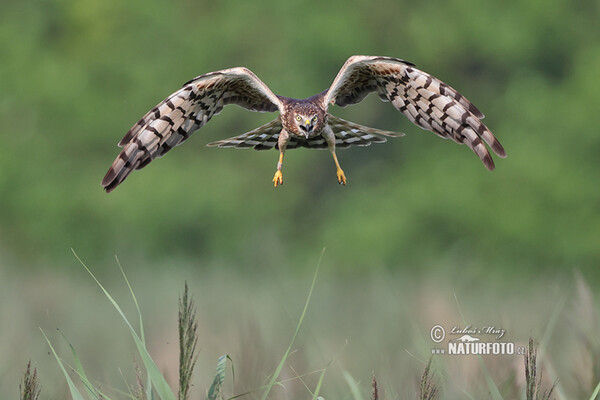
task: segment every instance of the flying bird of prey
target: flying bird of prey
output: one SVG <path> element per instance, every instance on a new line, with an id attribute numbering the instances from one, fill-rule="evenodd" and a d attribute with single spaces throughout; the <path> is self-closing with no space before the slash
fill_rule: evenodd
<path id="1" fill-rule="evenodd" d="M 505 157 L 505 151 L 493 134 L 480 120 L 485 116 L 462 95 L 445 83 L 415 67 L 412 63 L 396 58 L 372 56 L 353 56 L 347 60 L 328 89 L 311 97 L 300 100 L 276 95 L 249 69 L 242 67 L 226 69 L 201 75 L 189 81 L 142 117 L 127 133 L 119 143 L 123 149 L 104 177 L 102 185 L 108 193 L 113 190 L 134 170 L 143 168 L 154 159 L 162 156 L 174 147 L 180 144 L 222 110 L 225 105 L 235 104 L 251 111 L 264 112 L 279 112 L 278 117 L 271 122 L 238 136 L 208 144 L 208 146 L 247 148 L 262 150 L 274 148 L 279 150 L 279 159 L 273 182 L 275 187 L 283 183 L 282 169 L 285 150 L 301 147 L 330 149 L 335 164 L 338 182 L 345 185 L 346 177 L 336 156 L 336 148 L 344 148 L 352 145 L 365 146 L 386 141 L 386 137 L 397 137 L 403 134 L 367 127 L 335 117 L 328 112 L 329 105 L 346 106 L 360 102 L 371 92 L 376 92 L 382 101 L 389 102 L 419 127 L 433 132 L 443 138 L 449 138 L 458 143 L 464 143 L 478 156 L 489 170 L 494 170 L 494 163 L 483 141 L 500 157 Z"/>

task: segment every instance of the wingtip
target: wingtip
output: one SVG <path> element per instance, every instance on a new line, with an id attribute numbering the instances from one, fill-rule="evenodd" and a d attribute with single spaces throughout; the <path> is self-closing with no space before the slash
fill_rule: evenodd
<path id="1" fill-rule="evenodd" d="M 111 183 L 114 179 L 116 176 L 116 172 L 112 165 L 103 178 L 101 184 L 104 188 L 105 187 Z"/>
<path id="2" fill-rule="evenodd" d="M 122 181 L 119 176 L 119 174 L 114 166 L 111 166 L 102 180 L 101 185 L 106 192 L 109 193 L 115 189 Z"/>
<path id="3" fill-rule="evenodd" d="M 492 145 L 492 149 L 498 156 L 502 158 L 506 158 L 507 156 L 505 150 L 501 144 L 496 140 Z"/>
<path id="4" fill-rule="evenodd" d="M 103 189 L 106 193 L 110 193 L 116 186 L 117 185 L 113 185 L 112 182 L 105 182 L 105 180 L 103 180 L 101 184 L 101 185 Z"/>
<path id="5" fill-rule="evenodd" d="M 117 186 L 112 183 L 114 182 L 106 182 L 103 180 L 101 184 L 101 185 L 103 189 L 106 193 L 109 193 Z"/>
<path id="6" fill-rule="evenodd" d="M 486 157 L 482 158 L 482 161 L 487 169 L 490 171 L 494 171 L 495 167 L 495 164 L 491 156 L 491 155 L 488 154 Z"/>

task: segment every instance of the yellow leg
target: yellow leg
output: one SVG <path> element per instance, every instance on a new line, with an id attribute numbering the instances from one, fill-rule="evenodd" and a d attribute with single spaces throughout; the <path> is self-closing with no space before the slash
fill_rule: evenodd
<path id="1" fill-rule="evenodd" d="M 280 155 L 279 160 L 277 165 L 277 169 L 273 179 L 274 185 L 275 188 L 279 185 L 283 185 L 282 166 L 284 153 L 280 151 Z"/>
<path id="2" fill-rule="evenodd" d="M 337 178 L 339 183 L 345 185 L 347 181 L 343 170 L 342 170 L 336 155 L 335 148 L 335 139 L 336 141 L 335 135 L 329 125 L 325 125 L 322 135 L 325 139 L 327 141 L 328 147 L 331 153 L 335 163 L 337 171 L 336 170 Z"/>
<path id="3" fill-rule="evenodd" d="M 332 154 L 337 170 L 336 172 L 338 181 L 341 184 L 346 185 L 346 178 L 344 172 L 341 168 L 335 152 L 333 149 Z"/>

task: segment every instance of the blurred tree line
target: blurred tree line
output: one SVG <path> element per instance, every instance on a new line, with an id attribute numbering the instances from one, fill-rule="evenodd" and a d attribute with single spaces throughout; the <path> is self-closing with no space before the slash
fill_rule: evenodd
<path id="1" fill-rule="evenodd" d="M 105 260 L 114 255 L 146 262 L 176 261 L 245 268 L 306 265 L 326 245 L 331 261 L 345 271 L 378 268 L 410 268 L 451 263 L 479 268 L 595 268 L 600 262 L 600 199 L 599 170 L 600 133 L 596 123 L 600 102 L 600 4 L 596 1 L 463 1 L 273 1 L 253 2 L 69 0 L 4 0 L 0 8 L 0 113 L 2 145 L 0 149 L 0 250 L 12 266 L 59 265 L 71 259 L 70 247 L 89 260 Z M 302 99 L 327 88 L 344 61 L 353 54 L 386 55 L 403 58 L 459 89 L 488 116 L 485 121 L 507 150 L 508 159 L 496 160 L 497 170 L 490 174 L 467 148 L 441 139 L 412 125 L 406 118 L 373 96 L 361 104 L 347 109 L 331 108 L 332 113 L 359 123 L 408 133 L 386 144 L 340 151 L 339 155 L 350 184 L 338 187 L 329 153 L 296 149 L 286 155 L 284 187 L 272 189 L 277 152 L 205 148 L 204 143 L 246 132 L 274 118 L 276 114 L 256 114 L 230 106 L 182 146 L 132 176 L 110 196 L 102 192 L 99 182 L 118 153 L 117 141 L 149 109 L 195 75 L 236 65 L 249 67 L 278 94 Z"/>

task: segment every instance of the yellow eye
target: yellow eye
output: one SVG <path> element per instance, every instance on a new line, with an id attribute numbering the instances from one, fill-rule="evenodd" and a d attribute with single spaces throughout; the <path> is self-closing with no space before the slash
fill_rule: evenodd
<path id="1" fill-rule="evenodd" d="M 317 121 L 317 117 L 316 115 L 313 119 L 313 123 L 316 123 Z"/>
<path id="2" fill-rule="evenodd" d="M 299 115 L 297 115 L 296 118 L 297 121 L 302 121 L 302 117 Z"/>

